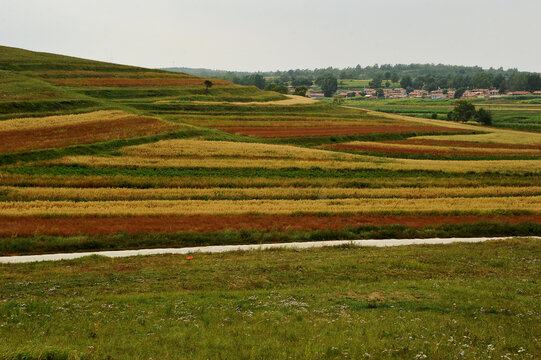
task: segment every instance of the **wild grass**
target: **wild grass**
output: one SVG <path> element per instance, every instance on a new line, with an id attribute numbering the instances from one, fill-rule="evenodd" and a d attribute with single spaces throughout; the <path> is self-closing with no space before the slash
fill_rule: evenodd
<path id="1" fill-rule="evenodd" d="M 476 244 L 461 244 L 388 248 L 364 248 L 346 247 L 299 251 L 287 250 L 217 254 L 195 254 L 193 261 L 174 255 L 116 259 L 93 257 L 67 262 L 14 265 L 0 265 L 0 359 L 25 359 L 198 359 L 216 358 L 233 359 L 327 359 L 350 358 L 408 359 L 423 358 L 455 359 L 504 358 L 530 359 L 538 357 L 541 350 L 537 342 L 539 326 L 538 312 L 540 242 L 535 240 L 511 240 Z"/>

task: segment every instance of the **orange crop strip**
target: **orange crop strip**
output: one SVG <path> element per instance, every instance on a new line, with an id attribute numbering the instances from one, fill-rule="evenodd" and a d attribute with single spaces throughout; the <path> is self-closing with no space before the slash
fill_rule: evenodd
<path id="1" fill-rule="evenodd" d="M 375 126 L 352 126 L 306 127 L 284 127 L 280 128 L 272 127 L 219 127 L 220 130 L 232 133 L 237 134 L 267 138 L 285 138 L 294 137 L 317 136 L 348 135 L 376 134 L 391 133 L 423 133 L 446 132 L 471 132 L 470 130 L 431 126 Z"/>
<path id="2" fill-rule="evenodd" d="M 129 116 L 127 117 L 108 121 L 104 120 L 39 129 L 18 130 L 4 131 L 0 132 L 0 152 L 14 152 L 19 151 L 61 147 L 78 144 L 86 144 L 95 142 L 141 136 L 155 134 L 172 130 L 182 126 L 162 122 L 154 118 L 146 117 Z"/>
<path id="3" fill-rule="evenodd" d="M 140 79 L 136 78 L 71 78 L 67 79 L 51 79 L 50 82 L 57 85 L 80 86 L 165 86 L 163 85 L 178 86 L 204 85 L 205 79 L 195 78 L 144 78 Z M 231 84 L 228 81 L 216 79 L 212 79 L 213 84 L 218 85 L 222 85 Z"/>
<path id="4" fill-rule="evenodd" d="M 65 236 L 83 234 L 91 235 L 108 234 L 123 232 L 132 234 L 147 233 L 167 233 L 185 231 L 216 232 L 217 231 L 251 229 L 257 230 L 290 229 L 305 231 L 330 229 L 334 230 L 365 225 L 380 226 L 397 224 L 402 225 L 416 227 L 485 222 L 508 223 L 514 224 L 528 222 L 541 223 L 541 215 L 489 215 L 485 216 L 465 215 L 377 215 L 327 216 L 305 215 L 296 216 L 282 215 L 247 215 L 202 215 L 157 217 L 147 216 L 125 217 L 79 217 L 57 218 L 27 217 L 0 217 L 0 236 L 14 236 L 52 235 Z"/>
<path id="5" fill-rule="evenodd" d="M 357 145 L 349 144 L 335 144 L 326 146 L 326 148 L 338 150 L 379 153 L 390 154 L 416 154 L 450 156 L 495 156 L 493 157 L 502 156 L 527 156 L 531 154 L 520 152 L 499 152 L 488 149 L 485 151 L 470 151 L 466 148 L 462 148 L 458 149 L 454 148 L 444 148 L 438 149 L 434 148 L 430 149 L 418 148 L 395 148 L 384 145 L 387 143 L 375 143 L 371 144 L 361 144 Z"/>
<path id="6" fill-rule="evenodd" d="M 438 140 L 434 139 L 418 139 L 412 138 L 407 140 L 395 141 L 389 141 L 384 143 L 398 144 L 409 145 L 418 145 L 441 146 L 450 146 L 470 148 L 480 148 L 503 149 L 541 149 L 541 144 L 535 145 L 508 144 L 500 143 L 475 142 L 469 141 Z"/>

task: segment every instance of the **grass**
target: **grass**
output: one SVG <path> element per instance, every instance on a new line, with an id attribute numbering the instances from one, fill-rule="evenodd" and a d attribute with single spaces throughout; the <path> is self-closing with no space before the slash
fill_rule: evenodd
<path id="1" fill-rule="evenodd" d="M 108 259 L 92 257 L 66 262 L 17 265 L 0 265 L 0 314 L 0 359 L 147 359 L 151 358 L 186 359 L 229 358 L 242 359 L 335 359 L 354 358 L 402 359 L 429 358 L 448 359 L 509 358 L 526 359 L 538 357 L 541 350 L 537 341 L 539 304 L 537 300 L 541 244 L 535 240 L 512 240 L 475 244 L 458 244 L 435 246 L 411 246 L 385 249 L 347 247 L 300 251 L 284 250 L 206 255 L 197 253 L 191 261 L 178 256 L 156 256 L 141 258 Z"/>

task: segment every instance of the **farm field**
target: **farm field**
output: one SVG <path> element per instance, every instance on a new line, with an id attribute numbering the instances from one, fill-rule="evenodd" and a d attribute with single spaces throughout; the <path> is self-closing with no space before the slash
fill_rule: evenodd
<path id="1" fill-rule="evenodd" d="M 505 128 L 538 132 L 541 132 L 541 97 L 508 97 L 497 99 L 473 99 L 471 100 L 477 108 L 483 108 L 492 112 L 493 116 L 493 122 L 492 126 L 500 128 Z M 454 100 L 408 99 L 370 99 L 350 100 L 346 99 L 345 104 L 349 106 L 353 106 L 376 111 L 402 115 L 426 118 L 431 118 L 435 113 L 439 119 L 444 120 L 453 107 Z"/>
<path id="2" fill-rule="evenodd" d="M 0 255 L 153 247 L 333 239 L 454 236 L 540 235 L 541 231 L 541 133 L 480 126 L 380 112 L 283 95 L 212 79 L 213 86 L 207 90 L 202 79 L 184 74 L 110 64 L 1 47 L 0 62 L 0 138 Z M 536 104 L 517 102 L 498 106 L 537 110 Z"/>
<path id="3" fill-rule="evenodd" d="M 187 75 L 0 47 L 0 256 L 65 252 L 348 239 L 508 236 L 523 238 L 477 244 L 454 244 L 442 246 L 411 246 L 388 249 L 345 247 L 329 249 L 260 251 L 209 255 L 195 254 L 193 259 L 170 255 L 114 259 L 90 257 L 69 262 L 0 265 L 0 360 L 31 359 L 262 359 L 417 358 L 462 359 L 501 358 L 533 359 L 539 356 L 539 240 L 529 237 L 541 235 L 541 132 L 455 123 L 287 96 L 213 79 L 208 89 L 203 79 Z M 529 110 L 536 113 L 536 104 L 516 104 Z"/>

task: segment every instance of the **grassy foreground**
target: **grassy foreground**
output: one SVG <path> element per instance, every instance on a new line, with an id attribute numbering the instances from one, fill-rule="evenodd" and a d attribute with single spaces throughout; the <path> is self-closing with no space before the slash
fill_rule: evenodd
<path id="1" fill-rule="evenodd" d="M 74 261 L 0 266 L 0 359 L 369 359 L 531 359 L 540 357 L 540 277 L 541 241 L 524 239 L 472 244 L 386 248 L 362 248 L 348 247 L 298 251 L 284 250 L 203 255 L 196 254 L 192 261 L 179 256 L 158 256 L 116 259 L 92 257 Z"/>

